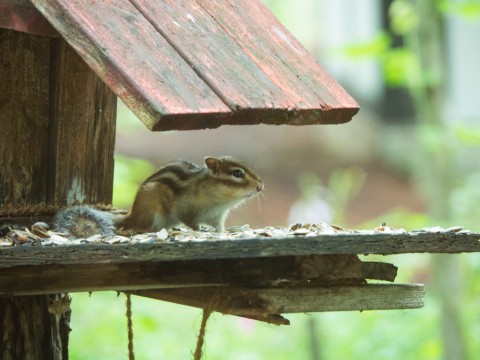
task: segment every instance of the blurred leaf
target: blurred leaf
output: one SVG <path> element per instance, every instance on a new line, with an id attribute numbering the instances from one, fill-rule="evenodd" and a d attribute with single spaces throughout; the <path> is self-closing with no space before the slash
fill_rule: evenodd
<path id="1" fill-rule="evenodd" d="M 348 57 L 353 59 L 357 59 L 367 57 L 369 58 L 382 56 L 391 46 L 391 37 L 385 32 L 380 32 L 375 38 L 368 42 L 361 43 L 357 43 L 346 46 L 343 50 L 343 54 Z"/>
<path id="2" fill-rule="evenodd" d="M 391 29 L 394 34 L 399 35 L 404 35 L 410 32 L 415 29 L 419 21 L 419 19 L 413 3 L 411 1 L 401 0 L 395 0 L 390 6 L 388 11 L 391 21 Z"/>
<path id="3" fill-rule="evenodd" d="M 464 145 L 475 146 L 480 146 L 480 128 L 469 125 L 459 122 L 454 125 L 454 129 L 453 129 L 455 137 Z"/>
<path id="4" fill-rule="evenodd" d="M 471 20 L 477 20 L 480 16 L 480 1 L 478 0 L 455 1 L 449 0 L 438 0 L 438 6 L 439 10 L 446 14 L 458 15 L 466 19 Z"/>
<path id="5" fill-rule="evenodd" d="M 386 84 L 392 87 L 397 87 L 420 86 L 422 85 L 421 79 L 415 75 L 419 67 L 418 59 L 414 53 L 410 49 L 404 48 L 394 48 L 385 53 L 383 60 L 383 67 Z"/>

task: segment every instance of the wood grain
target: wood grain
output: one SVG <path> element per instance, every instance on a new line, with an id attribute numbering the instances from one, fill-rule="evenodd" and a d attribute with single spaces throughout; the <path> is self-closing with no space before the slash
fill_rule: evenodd
<path id="1" fill-rule="evenodd" d="M 6 29 L 0 29 L 0 127 L 1 131 L 0 142 L 0 207 L 20 207 L 28 205 L 46 204 L 47 155 L 49 125 L 50 67 L 50 51 L 51 39 L 39 37 Z"/>
<path id="2" fill-rule="evenodd" d="M 351 97 L 317 62 L 295 38 L 273 15 L 260 1 L 244 0 L 200 0 L 198 1 L 223 28 L 239 45 L 242 49 L 283 92 L 294 105 L 295 118 L 283 120 L 288 124 L 297 125 L 327 123 L 341 123 L 349 120 L 358 112 L 358 105 Z M 276 124 L 281 123 L 282 119 L 267 119 Z"/>
<path id="3" fill-rule="evenodd" d="M 155 261 L 121 263 L 112 258 L 109 262 L 98 264 L 89 264 L 81 259 L 75 264 L 42 264 L 27 266 L 0 267 L 0 294 L 28 295 L 88 291 L 113 290 L 119 291 L 128 290 L 187 287 L 221 286 L 240 285 L 245 287 L 292 286 L 296 284 L 308 282 L 310 286 L 329 286 L 341 284 L 362 284 L 368 279 L 394 281 L 398 269 L 391 264 L 381 263 L 363 263 L 354 255 L 328 255 L 326 256 L 266 258 L 180 261 L 161 262 Z"/>
<path id="4" fill-rule="evenodd" d="M 372 235 L 350 234 L 326 235 L 315 237 L 268 238 L 233 240 L 169 242 L 130 245 L 126 244 L 105 245 L 99 244 L 67 245 L 53 247 L 45 246 L 39 246 L 0 248 L 0 267 L 53 264 L 60 265 L 77 264 L 81 263 L 88 264 L 144 262 L 153 261 L 181 261 L 219 259 L 232 259 L 263 258 L 283 256 L 298 256 L 340 254 L 378 254 L 382 255 L 416 253 L 447 253 L 480 252 L 480 234 L 468 234 L 458 235 L 451 233 L 440 234 L 428 233 L 420 233 L 415 235 L 407 234 L 380 234 Z"/>
<path id="5" fill-rule="evenodd" d="M 0 208 L 11 209 L 26 207 L 38 208 L 42 206 L 81 203 L 110 203 L 113 184 L 113 157 L 115 134 L 116 97 L 111 91 L 63 40 L 35 36 L 10 30 L 0 29 L 0 50 L 5 56 L 0 56 L 0 103 L 1 107 L 0 118 L 2 133 L 0 140 Z"/>
<path id="6" fill-rule="evenodd" d="M 57 316 L 49 312 L 49 308 L 61 295 L 45 296 L 5 297 L 0 298 L 0 324 L 2 331 L 2 341 L 0 344 L 0 358 L 4 360 L 27 359 L 37 359 L 41 360 L 54 359 L 68 359 L 68 341 L 70 329 L 69 325 L 70 315 L 70 310 L 67 316 Z"/>
<path id="7" fill-rule="evenodd" d="M 161 125 L 156 123 L 169 120 L 165 117 L 177 115 L 179 119 L 177 127 L 182 129 L 182 121 L 200 121 L 207 116 L 211 117 L 223 113 L 230 113 L 229 109 L 217 96 L 197 75 L 194 71 L 129 1 L 125 0 L 114 1 L 48 0 L 33 0 L 32 2 L 62 35 L 96 73 L 136 114 L 150 130 Z M 208 127 L 208 123 L 197 127 Z"/>
<path id="8" fill-rule="evenodd" d="M 135 6 L 175 49 L 195 71 L 233 111 L 240 112 L 244 109 L 255 110 L 276 109 L 293 110 L 296 106 L 266 75 L 241 48 L 235 40 L 225 32 L 212 15 L 207 12 L 196 1 L 182 0 L 166 0 L 160 1 L 130 0 Z"/>
<path id="9" fill-rule="evenodd" d="M 60 37 L 58 33 L 42 15 L 31 3 L 29 0 L 0 0 L 0 28 L 4 28 L 38 35 L 53 37 Z"/>
<path id="10" fill-rule="evenodd" d="M 74 52 L 63 39 L 42 37 L 10 30 L 0 29 L 0 109 L 0 122 L 2 134 L 0 138 L 0 207 L 6 212 L 27 209 L 37 210 L 77 202 L 110 202 L 113 179 L 113 160 L 116 98 L 111 91 Z M 6 359 L 29 358 L 33 356 L 40 359 L 59 359 L 68 357 L 69 308 L 53 316 L 50 306 L 56 295 L 23 297 L 0 297 L 0 323 L 4 334 L 0 348 L 0 357 Z"/>
<path id="11" fill-rule="evenodd" d="M 88 0 L 31 0 L 34 5 L 89 65 L 138 116 L 152 130 L 196 129 L 217 127 L 223 124 L 282 124 L 297 125 L 348 122 L 358 110 L 358 105 L 318 64 L 294 38 L 258 0 L 242 1 L 172 1 L 120 0 L 116 2 Z"/>
<path id="12" fill-rule="evenodd" d="M 423 299 L 425 293 L 423 285 L 413 284 L 364 284 L 366 285 L 321 287 L 267 288 L 253 289 L 232 287 L 228 288 L 167 289 L 161 290 L 146 290 L 131 292 L 134 294 L 196 307 L 203 308 L 210 305 L 214 310 L 227 314 L 243 316 L 263 316 L 271 314 L 280 314 L 314 312 L 335 311 L 351 311 L 409 309 L 420 308 L 424 306 Z"/>
<path id="13" fill-rule="evenodd" d="M 51 53 L 52 55 L 50 112 L 48 157 L 47 204 L 56 205 L 75 204 L 79 203 L 110 204 L 112 200 L 116 117 L 116 95 L 96 75 L 64 40 L 56 39 L 52 41 Z"/>

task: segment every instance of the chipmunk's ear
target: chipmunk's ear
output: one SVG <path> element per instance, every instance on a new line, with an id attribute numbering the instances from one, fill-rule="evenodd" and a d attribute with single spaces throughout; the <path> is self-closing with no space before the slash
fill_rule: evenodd
<path id="1" fill-rule="evenodd" d="M 218 172 L 220 168 L 220 161 L 218 158 L 207 156 L 209 157 L 205 157 L 204 161 L 208 169 L 214 174 L 218 173 Z"/>

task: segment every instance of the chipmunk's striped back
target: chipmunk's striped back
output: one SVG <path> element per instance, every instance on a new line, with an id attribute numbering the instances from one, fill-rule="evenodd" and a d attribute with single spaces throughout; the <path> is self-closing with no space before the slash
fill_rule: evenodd
<path id="1" fill-rule="evenodd" d="M 163 228 L 170 228 L 182 223 L 196 229 L 203 223 L 213 226 L 219 231 L 224 231 L 224 223 L 229 211 L 240 204 L 248 198 L 257 194 L 263 190 L 263 183 L 259 177 L 247 164 L 229 157 L 206 157 L 204 167 L 187 161 L 177 161 L 171 162 L 162 167 L 143 182 L 138 191 L 130 214 L 119 222 L 118 226 L 137 232 L 157 231 Z"/>

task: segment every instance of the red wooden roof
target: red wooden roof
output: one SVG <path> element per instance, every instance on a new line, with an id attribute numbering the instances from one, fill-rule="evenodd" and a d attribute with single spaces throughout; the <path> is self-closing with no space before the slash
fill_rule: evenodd
<path id="1" fill-rule="evenodd" d="M 31 0 L 31 4 L 47 19 L 47 24 L 26 0 L 0 0 L 0 26 L 31 32 L 52 35 L 54 29 L 48 28 L 48 23 L 77 51 L 84 60 L 138 116 L 150 130 L 160 130 L 213 128 L 225 124 L 285 124 L 296 125 L 341 123 L 349 121 L 358 110 L 358 105 L 258 0 Z M 29 11 L 17 11 L 23 6 Z"/>

